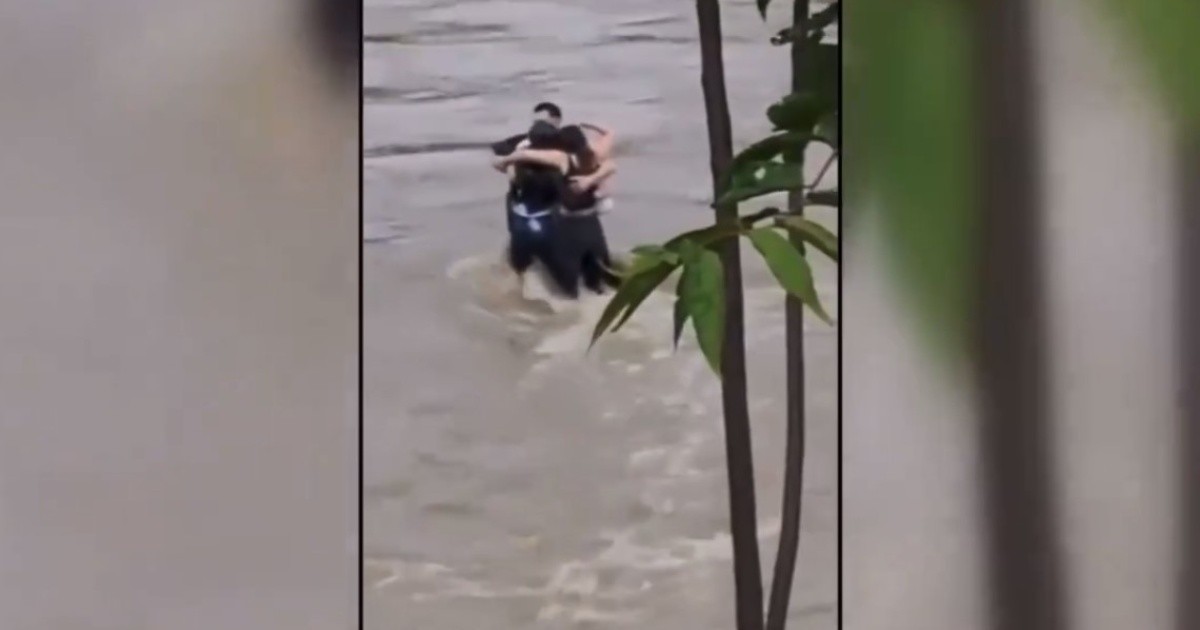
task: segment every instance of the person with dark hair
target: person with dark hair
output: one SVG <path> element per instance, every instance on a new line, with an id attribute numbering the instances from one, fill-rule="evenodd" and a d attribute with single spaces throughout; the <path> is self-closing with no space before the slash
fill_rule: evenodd
<path id="1" fill-rule="evenodd" d="M 563 240 L 570 242 L 581 259 L 581 271 L 584 284 L 593 292 L 602 293 L 605 286 L 616 288 L 620 282 L 614 271 L 606 237 L 599 215 L 604 208 L 602 202 L 610 199 L 601 192 L 604 184 L 616 171 L 616 163 L 610 158 L 603 160 L 579 126 L 562 129 L 560 136 L 572 158 L 567 173 L 569 183 L 568 192 L 564 201 L 564 219 L 561 230 Z"/>
<path id="2" fill-rule="evenodd" d="M 536 117 L 551 123 L 557 128 L 561 127 L 562 119 L 562 112 L 558 105 L 551 102 L 543 102 L 536 104 L 533 111 Z"/>
<path id="3" fill-rule="evenodd" d="M 493 164 L 495 168 L 507 174 L 510 184 L 506 199 L 506 216 L 509 235 L 508 262 L 523 284 L 526 273 L 536 260 L 542 264 L 559 290 L 568 297 L 577 297 L 580 271 L 575 261 L 579 258 L 570 243 L 563 238 L 560 217 L 562 205 L 568 189 L 566 179 L 570 164 L 567 153 L 557 150 L 558 131 L 550 122 L 540 120 L 535 122 L 526 135 L 530 150 L 539 152 L 539 160 L 496 159 Z"/>
<path id="4" fill-rule="evenodd" d="M 495 166 L 501 170 L 510 169 L 517 165 L 533 164 L 560 169 L 569 182 L 562 192 L 561 212 L 555 235 L 569 261 L 564 262 L 573 272 L 577 268 L 585 285 L 594 292 L 601 293 L 605 286 L 616 287 L 619 279 L 612 271 L 613 265 L 599 214 L 598 191 L 605 181 L 616 172 L 616 166 L 612 159 L 601 161 L 580 126 L 569 126 L 558 131 L 557 146 L 549 149 L 531 145 L 496 159 Z"/>
<path id="5" fill-rule="evenodd" d="M 560 132 L 560 146 L 573 157 L 573 163 L 571 187 L 577 198 L 576 205 L 585 208 L 596 208 L 601 211 L 611 210 L 611 199 L 604 184 L 616 173 L 616 165 L 611 156 L 613 136 L 612 132 L 598 126 L 585 124 L 563 127 Z M 589 137 L 586 130 L 593 129 L 598 136 Z"/>
<path id="6" fill-rule="evenodd" d="M 546 122 L 557 129 L 561 126 L 562 118 L 562 112 L 559 106 L 550 102 L 540 102 L 533 108 L 534 120 Z M 518 149 L 528 147 L 528 134 L 518 134 L 492 144 L 491 148 L 495 156 L 508 156 Z"/>
<path id="7" fill-rule="evenodd" d="M 562 111 L 555 103 L 541 102 L 534 107 L 536 122 L 530 133 L 512 137 L 493 146 L 493 152 L 498 156 L 493 165 L 499 170 L 509 172 L 511 180 L 518 167 L 536 166 L 560 171 L 566 179 L 561 195 L 560 211 L 552 240 L 556 241 L 559 255 L 551 272 L 566 280 L 573 274 L 580 276 L 587 287 L 597 293 L 603 292 L 605 286 L 616 287 L 619 279 L 612 271 L 613 265 L 599 214 L 611 208 L 611 200 L 604 185 L 616 171 L 616 164 L 611 158 L 615 135 L 609 130 L 589 123 L 561 127 Z M 538 128 L 544 134 L 535 140 L 532 134 Z M 557 132 L 552 140 L 549 135 L 551 128 Z M 514 263 L 514 271 L 523 272 L 519 265 Z"/>
<path id="8" fill-rule="evenodd" d="M 562 127 L 562 110 L 557 104 L 550 102 L 540 102 L 533 108 L 534 120 L 542 120 L 570 134 L 581 134 L 589 147 L 596 155 L 599 162 L 610 159 L 615 142 L 615 136 L 611 130 L 598 125 L 586 123 Z M 495 156 L 506 156 L 521 148 L 527 148 L 527 134 L 518 134 L 490 145 Z M 570 151 L 568 146 L 560 146 L 564 150 Z"/>

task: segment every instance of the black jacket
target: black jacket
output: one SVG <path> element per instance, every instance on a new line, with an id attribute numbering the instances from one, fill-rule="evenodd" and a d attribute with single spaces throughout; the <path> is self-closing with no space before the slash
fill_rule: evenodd
<path id="1" fill-rule="evenodd" d="M 519 144 L 527 138 L 527 134 L 523 133 L 508 138 L 492 144 L 491 149 L 496 156 L 506 156 L 512 154 L 516 149 Z"/>

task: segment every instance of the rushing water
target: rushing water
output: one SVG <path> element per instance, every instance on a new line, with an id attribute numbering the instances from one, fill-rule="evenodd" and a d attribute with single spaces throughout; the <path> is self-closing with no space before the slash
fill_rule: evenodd
<path id="1" fill-rule="evenodd" d="M 484 144 L 527 127 L 531 105 L 543 99 L 561 103 L 568 119 L 607 123 L 618 131 L 617 208 L 604 218 L 612 246 L 619 251 L 709 222 L 709 174 L 694 17 L 691 3 L 637 0 L 402 0 L 390 3 L 367 0 L 365 19 L 365 548 L 366 628 L 402 629 L 622 627 L 715 629 L 732 627 L 732 584 L 719 387 L 689 338 L 673 353 L 670 340 L 670 295 L 655 295 L 621 333 L 586 353 L 588 336 L 604 298 L 569 303 L 540 294 L 537 282 L 521 297 L 500 262 L 503 240 L 502 179 L 489 169 Z M 837 330 L 810 318 L 807 329 L 809 438 L 802 545 L 791 615 L 794 629 L 827 629 L 836 627 Z M 747 335 L 765 572 L 769 572 L 776 542 L 782 467 L 784 389 L 782 296 L 753 253 L 747 252 Z M 761 111 L 787 87 L 787 53 L 766 43 L 776 24 L 763 25 L 751 2 L 725 2 L 726 61 L 736 140 L 742 145 L 768 130 Z M 836 266 L 817 260 L 818 291 L 836 315 Z M 816 218 L 832 228 L 836 214 L 815 212 Z"/>

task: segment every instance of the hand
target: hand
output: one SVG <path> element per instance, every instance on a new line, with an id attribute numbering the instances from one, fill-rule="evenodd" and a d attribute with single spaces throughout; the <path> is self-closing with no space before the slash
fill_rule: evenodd
<path id="1" fill-rule="evenodd" d="M 590 177 L 586 176 L 577 176 L 571 178 L 569 181 L 570 187 L 574 192 L 579 193 L 585 192 L 594 183 Z"/>

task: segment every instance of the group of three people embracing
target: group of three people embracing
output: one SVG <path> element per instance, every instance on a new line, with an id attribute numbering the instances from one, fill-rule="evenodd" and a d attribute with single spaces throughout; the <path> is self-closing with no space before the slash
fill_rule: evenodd
<path id="1" fill-rule="evenodd" d="M 505 203 L 509 235 L 508 262 L 521 279 L 536 261 L 542 264 L 559 292 L 570 298 L 579 297 L 580 285 L 601 294 L 606 287 L 614 288 L 619 284 L 599 215 L 613 206 L 606 184 L 617 169 L 611 155 L 615 137 L 611 130 L 592 124 L 562 125 L 562 110 L 554 103 L 544 102 L 535 105 L 533 126 L 526 132 L 492 144 L 494 168 L 508 176 L 509 186 Z"/>

